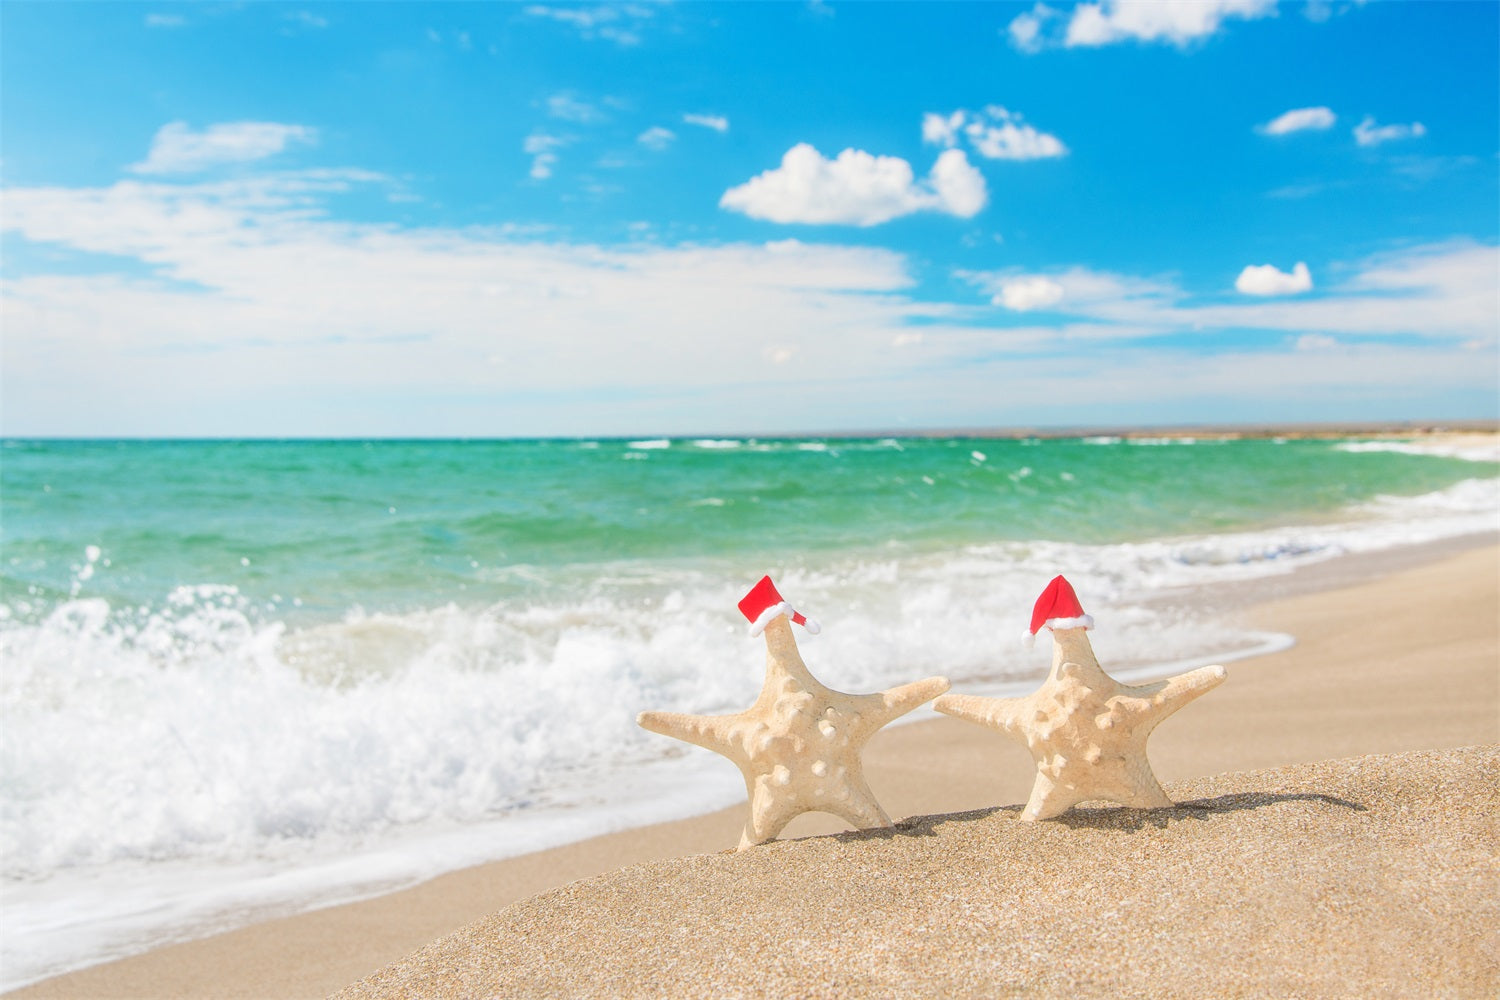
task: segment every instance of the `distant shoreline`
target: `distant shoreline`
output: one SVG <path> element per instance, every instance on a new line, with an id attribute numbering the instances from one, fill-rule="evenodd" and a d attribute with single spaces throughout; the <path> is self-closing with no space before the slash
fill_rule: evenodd
<path id="1" fill-rule="evenodd" d="M 1122 427 L 1109 425 L 1058 427 L 970 428 L 776 435 L 781 437 L 912 438 L 967 438 L 1004 440 L 1092 438 L 1097 437 L 1132 439 L 1195 439 L 1218 440 L 1256 439 L 1326 439 L 1377 436 L 1425 437 L 1448 434 L 1500 434 L 1500 420 L 1475 419 L 1443 421 L 1399 421 L 1356 423 L 1216 424 L 1193 424 Z"/>
<path id="2" fill-rule="evenodd" d="M 1500 434 L 1500 418 L 1350 422 L 1301 422 L 1250 424 L 1172 424 L 1123 427 L 1116 425 L 920 428 L 826 431 L 716 432 L 668 433 L 527 435 L 415 436 L 406 437 L 374 436 L 197 436 L 115 435 L 101 436 L 0 434 L 0 442 L 161 443 L 253 442 L 258 443 L 317 443 L 388 442 L 407 443 L 672 440 L 687 441 L 702 439 L 751 440 L 983 439 L 1003 440 L 1095 438 L 1236 440 L 1241 439 L 1331 439 L 1357 437 L 1430 438 L 1443 435 Z"/>

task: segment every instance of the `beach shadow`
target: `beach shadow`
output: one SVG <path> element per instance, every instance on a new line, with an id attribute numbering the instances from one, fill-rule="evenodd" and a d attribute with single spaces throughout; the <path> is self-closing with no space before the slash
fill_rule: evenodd
<path id="1" fill-rule="evenodd" d="M 866 841 L 887 841 L 904 837 L 917 838 L 934 837 L 938 835 L 938 827 L 945 824 L 972 822 L 988 819 L 998 813 L 1010 811 L 1019 813 L 1021 806 L 992 807 L 956 813 L 911 816 L 897 821 L 890 827 L 846 831 L 792 839 L 819 839 L 828 838 L 843 843 L 850 843 Z"/>
<path id="2" fill-rule="evenodd" d="M 1159 809 L 1138 809 L 1115 805 L 1076 807 L 1053 821 L 1074 828 L 1105 830 L 1134 831 L 1149 826 L 1160 830 L 1178 821 L 1203 821 L 1217 814 L 1257 809 L 1289 802 L 1315 802 L 1359 812 L 1368 811 L 1362 804 L 1334 796 L 1315 793 L 1286 793 L 1244 792 L 1226 794 L 1204 799 L 1187 800 Z"/>
<path id="3" fill-rule="evenodd" d="M 1163 829 L 1175 822 L 1206 820 L 1215 815 L 1256 809 L 1289 802 L 1314 802 L 1358 812 L 1368 811 L 1362 804 L 1330 795 L 1314 793 L 1286 793 L 1242 792 L 1184 801 L 1159 809 L 1138 809 L 1112 804 L 1077 806 L 1061 816 L 1044 821 L 1040 825 L 1059 824 L 1070 828 L 1130 832 L 1148 827 Z M 1024 807 L 1021 803 L 952 813 L 910 816 L 889 827 L 816 835 L 792 840 L 829 838 L 841 843 L 935 837 L 939 835 L 939 828 L 950 824 L 986 821 L 1010 812 L 1018 822 Z"/>

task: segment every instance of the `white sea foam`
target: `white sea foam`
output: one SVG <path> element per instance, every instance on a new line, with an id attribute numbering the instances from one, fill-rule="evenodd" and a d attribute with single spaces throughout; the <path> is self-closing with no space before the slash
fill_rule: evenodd
<path id="1" fill-rule="evenodd" d="M 7 726 L 0 761 L 0 854 L 4 864 L 7 930 L 0 948 L 3 987 L 260 916 L 365 896 L 486 859 L 731 804 L 744 794 L 740 776 L 721 758 L 639 730 L 633 718 L 644 707 L 719 714 L 749 705 L 759 687 L 762 654 L 733 607 L 747 584 L 743 566 L 619 563 L 567 578 L 534 566 L 495 571 L 541 582 L 535 599 L 388 613 L 350 611 L 334 622 L 308 623 L 271 617 L 230 586 L 178 587 L 150 609 L 113 610 L 97 597 L 64 600 L 43 619 L 11 609 L 0 617 L 0 706 Z M 1101 546 L 1043 541 L 973 545 L 954 551 L 879 549 L 766 567 L 792 602 L 824 623 L 821 636 L 798 636 L 809 665 L 828 685 L 847 691 L 875 690 L 928 673 L 945 673 L 966 691 L 1020 691 L 1045 672 L 1050 653 L 1017 642 L 1040 585 L 1064 571 L 1098 622 L 1094 645 L 1110 670 L 1126 677 L 1270 648 L 1285 638 L 1243 633 L 1149 599 L 1177 588 L 1277 574 L 1332 557 L 1500 528 L 1500 481 L 1488 478 L 1415 499 L 1381 499 L 1352 512 L 1343 523 Z"/>
<path id="2" fill-rule="evenodd" d="M 1479 461 L 1500 462 L 1500 435 L 1477 435 L 1430 441 L 1421 439 L 1408 441 L 1369 441 L 1347 442 L 1336 445 L 1337 450 L 1354 453 L 1392 453 L 1416 455 L 1429 455 Z"/>

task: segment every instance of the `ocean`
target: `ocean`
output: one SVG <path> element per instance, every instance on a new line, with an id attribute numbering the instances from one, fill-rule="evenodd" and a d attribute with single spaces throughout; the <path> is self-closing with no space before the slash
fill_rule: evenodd
<path id="1" fill-rule="evenodd" d="M 1093 644 L 1117 675 L 1230 659 L 1287 644 L 1288 638 L 1244 632 L 1192 607 L 1191 588 L 1276 575 L 1342 555 L 1494 531 L 1500 526 L 1500 464 L 1443 455 L 1399 442 L 1279 439 L 709 439 L 470 441 L 4 441 L 0 449 L 0 888 L 4 892 L 0 988 L 256 919 L 377 894 L 459 867 L 622 828 L 709 811 L 743 799 L 743 780 L 728 761 L 636 728 L 634 715 L 647 707 L 715 714 L 748 707 L 760 687 L 764 652 L 734 605 L 763 573 L 824 631 L 797 637 L 810 668 L 830 687 L 861 693 L 941 672 L 962 692 L 1024 691 L 1047 672 L 1049 643 L 1021 644 L 1033 600 L 1052 575 L 1065 573 L 1098 623 Z"/>

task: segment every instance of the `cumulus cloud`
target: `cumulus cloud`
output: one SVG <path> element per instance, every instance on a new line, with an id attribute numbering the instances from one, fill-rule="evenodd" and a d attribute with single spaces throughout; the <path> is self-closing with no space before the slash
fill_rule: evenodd
<path id="1" fill-rule="evenodd" d="M 1012 44 L 1021 51 L 1036 52 L 1049 47 L 1097 47 L 1129 41 L 1172 44 L 1182 49 L 1217 32 L 1224 21 L 1231 19 L 1251 20 L 1276 15 L 1275 0 L 1183 0 L 1175 3 L 1162 0 L 1103 0 L 1097 3 L 1081 3 L 1074 7 L 1070 15 L 1041 3 L 1011 21 L 1008 31 Z"/>
<path id="2" fill-rule="evenodd" d="M 1013 311 L 1029 311 L 1053 306 L 1062 301 L 1066 292 L 1060 284 L 1044 276 L 1020 276 L 1001 280 L 999 290 L 991 301 Z"/>
<path id="3" fill-rule="evenodd" d="M 1331 109 L 1321 106 L 1289 110 L 1258 128 L 1262 134 L 1277 136 L 1308 130 L 1326 130 L 1335 124 L 1336 116 Z"/>
<path id="4" fill-rule="evenodd" d="M 728 118 L 720 115 L 700 114 L 684 114 L 682 118 L 683 122 L 711 129 L 721 133 L 727 132 L 729 128 Z"/>
<path id="5" fill-rule="evenodd" d="M 1300 294 L 1311 290 L 1313 285 L 1310 273 L 1305 263 L 1299 261 L 1290 273 L 1284 272 L 1269 264 L 1246 266 L 1236 279 L 1235 288 L 1243 294 L 1258 296 L 1274 296 Z"/>
<path id="6" fill-rule="evenodd" d="M 953 148 L 963 138 L 977 154 L 989 159 L 1026 160 L 1059 157 L 1067 154 L 1067 148 L 1056 136 L 1041 132 L 1023 121 L 1023 116 L 998 105 L 990 105 L 981 112 L 971 112 L 961 109 L 946 115 L 928 113 L 923 117 L 922 130 L 924 142 Z"/>
<path id="7" fill-rule="evenodd" d="M 316 129 L 300 125 L 250 121 L 215 124 L 200 132 L 194 132 L 185 122 L 175 121 L 164 126 L 157 132 L 146 160 L 129 167 L 133 172 L 141 174 L 193 173 L 221 165 L 252 162 L 280 153 L 291 143 L 313 143 L 316 139 Z"/>
<path id="8" fill-rule="evenodd" d="M 638 143 L 655 151 L 665 150 L 676 138 L 676 134 L 670 130 L 660 126 L 653 126 L 640 134 L 637 138 Z"/>
<path id="9" fill-rule="evenodd" d="M 922 123 L 922 135 L 924 143 L 940 145 L 951 148 L 956 145 L 961 135 L 960 131 L 966 118 L 966 112 L 959 110 L 945 116 L 929 112 L 924 115 Z"/>
<path id="10" fill-rule="evenodd" d="M 754 218 L 783 223 L 832 224 L 871 226 L 917 212 L 934 211 L 969 219 L 987 204 L 988 194 L 984 179 L 961 150 L 951 149 L 941 154 L 925 181 L 917 181 L 910 163 L 898 157 L 873 155 L 860 150 L 846 149 L 834 159 L 827 159 L 810 144 L 800 143 L 785 153 L 781 165 L 724 192 L 719 206 Z"/>
<path id="11" fill-rule="evenodd" d="M 1408 124 L 1394 124 L 1378 126 L 1372 116 L 1367 116 L 1352 130 L 1357 142 L 1362 147 L 1372 147 L 1387 142 L 1420 137 L 1426 134 L 1425 126 L 1419 121 Z"/>

